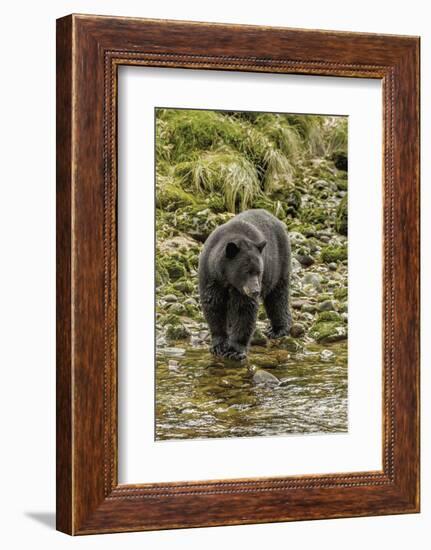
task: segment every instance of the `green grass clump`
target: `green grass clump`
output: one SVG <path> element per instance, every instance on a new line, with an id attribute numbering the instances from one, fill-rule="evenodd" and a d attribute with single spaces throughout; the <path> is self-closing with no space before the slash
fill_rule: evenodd
<path id="1" fill-rule="evenodd" d="M 336 262 L 334 263 L 340 262 L 346 260 L 348 256 L 347 245 L 341 246 L 329 246 L 322 249 L 321 254 L 321 260 L 326 263 Z"/>
<path id="2" fill-rule="evenodd" d="M 225 147 L 214 151 L 210 151 L 199 155 L 192 160 L 184 162 L 177 166 L 177 174 L 183 178 L 184 185 L 196 193 L 202 195 L 218 193 L 223 197 L 226 210 L 233 213 L 244 210 L 249 208 L 255 198 L 262 193 L 257 171 L 251 162 L 244 156 L 234 150 Z"/>

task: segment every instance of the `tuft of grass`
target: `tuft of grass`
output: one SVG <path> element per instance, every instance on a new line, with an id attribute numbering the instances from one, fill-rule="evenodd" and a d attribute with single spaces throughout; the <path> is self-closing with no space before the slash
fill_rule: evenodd
<path id="1" fill-rule="evenodd" d="M 347 117 L 331 117 L 328 121 L 326 130 L 327 136 L 325 148 L 326 156 L 330 157 L 336 154 L 344 154 L 347 158 L 348 146 L 348 121 Z"/>
<path id="2" fill-rule="evenodd" d="M 198 155 L 192 160 L 177 166 L 177 173 L 182 177 L 185 184 L 195 192 L 204 195 L 211 193 L 221 193 L 226 209 L 233 213 L 248 209 L 255 198 L 261 194 L 260 184 L 257 171 L 254 165 L 243 155 L 234 150 L 225 147 Z"/>

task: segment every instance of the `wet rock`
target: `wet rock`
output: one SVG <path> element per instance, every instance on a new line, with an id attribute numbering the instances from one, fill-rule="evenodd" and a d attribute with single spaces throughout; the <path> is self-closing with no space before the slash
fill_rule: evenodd
<path id="1" fill-rule="evenodd" d="M 318 342 L 321 343 L 330 343 L 339 341 L 347 338 L 347 330 L 345 326 L 340 326 L 338 322 L 332 322 L 319 322 L 314 324 L 310 331 L 310 336 Z"/>
<path id="2" fill-rule="evenodd" d="M 290 335 L 295 338 L 298 338 L 304 335 L 305 333 L 305 328 L 302 324 L 298 323 L 293 323 L 290 330 Z"/>
<path id="3" fill-rule="evenodd" d="M 330 264 L 329 262 L 328 268 L 332 271 L 336 271 L 337 269 L 337 264 L 335 262 L 331 262 Z"/>
<path id="4" fill-rule="evenodd" d="M 176 295 L 172 294 L 169 294 L 165 296 L 164 297 L 165 302 L 169 303 L 173 303 L 178 301 L 178 297 Z"/>
<path id="5" fill-rule="evenodd" d="M 335 302 L 331 300 L 325 300 L 319 304 L 319 310 L 320 312 L 335 311 L 336 307 Z"/>
<path id="6" fill-rule="evenodd" d="M 286 336 L 276 340 L 277 346 L 278 347 L 282 349 L 285 349 L 293 353 L 300 351 L 301 347 L 299 343 L 293 338 L 288 336 Z"/>
<path id="7" fill-rule="evenodd" d="M 264 333 L 258 328 L 256 328 L 251 341 L 251 345 L 258 346 L 266 346 L 268 342 L 268 339 Z"/>
<path id="8" fill-rule="evenodd" d="M 322 351 L 319 356 L 322 361 L 327 362 L 325 361 L 330 361 L 335 357 L 335 353 L 330 350 L 326 349 Z"/>
<path id="9" fill-rule="evenodd" d="M 157 348 L 157 355 L 165 356 L 178 357 L 179 357 L 185 354 L 185 349 L 174 347 L 166 347 L 164 348 Z"/>
<path id="10" fill-rule="evenodd" d="M 305 267 L 308 267 L 314 264 L 315 260 L 314 259 L 311 255 L 307 254 L 302 255 L 297 253 L 296 258 L 301 265 Z"/>
<path id="11" fill-rule="evenodd" d="M 254 372 L 253 377 L 253 383 L 257 385 L 278 386 L 279 382 L 279 379 L 271 373 L 268 372 L 262 369 L 259 369 Z"/>
<path id="12" fill-rule="evenodd" d="M 168 362 L 168 369 L 171 371 L 178 371 L 180 366 L 179 362 L 175 360 L 171 359 Z"/>

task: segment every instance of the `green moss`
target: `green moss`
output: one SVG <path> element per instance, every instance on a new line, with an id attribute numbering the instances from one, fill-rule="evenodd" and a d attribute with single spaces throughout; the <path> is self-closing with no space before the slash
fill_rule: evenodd
<path id="1" fill-rule="evenodd" d="M 341 200 L 337 209 L 336 216 L 335 227 L 337 232 L 343 235 L 347 235 L 348 231 L 348 210 L 347 195 Z"/>
<path id="2" fill-rule="evenodd" d="M 325 322 L 339 322 L 341 319 L 340 315 L 337 312 L 333 311 L 323 311 L 318 314 L 317 321 L 318 323 Z"/>
<path id="3" fill-rule="evenodd" d="M 313 325 L 310 330 L 310 336 L 320 343 L 330 343 L 346 339 L 347 337 L 347 331 L 344 326 L 340 326 L 340 321 L 324 321 L 322 322 L 318 322 Z"/>
<path id="4" fill-rule="evenodd" d="M 303 209 L 302 215 L 301 217 L 303 222 L 316 224 L 320 224 L 324 225 L 328 220 L 328 209 L 320 207 L 309 207 Z"/>
<path id="5" fill-rule="evenodd" d="M 195 285 L 188 279 L 186 278 L 180 279 L 182 280 L 177 281 L 173 284 L 173 288 L 178 291 L 184 294 L 188 294 L 192 293 L 195 289 Z"/>
<path id="6" fill-rule="evenodd" d="M 164 209 L 166 211 L 174 211 L 180 208 L 196 204 L 196 200 L 193 195 L 185 191 L 178 185 L 168 183 L 164 185 L 158 185 L 156 191 L 156 207 Z"/>
<path id="7" fill-rule="evenodd" d="M 342 261 L 347 260 L 348 255 L 347 248 L 347 244 L 342 246 L 329 246 L 322 249 L 321 254 L 321 260 L 326 263 L 336 262 L 335 263 Z"/>
<path id="8" fill-rule="evenodd" d="M 168 324 L 167 326 L 166 324 L 166 338 L 170 341 L 174 341 L 187 339 L 190 335 L 190 333 L 187 328 L 179 324 L 175 325 Z"/>
<path id="9" fill-rule="evenodd" d="M 346 300 L 348 296 L 348 291 L 347 287 L 344 287 L 334 290 L 334 297 L 338 300 Z"/>

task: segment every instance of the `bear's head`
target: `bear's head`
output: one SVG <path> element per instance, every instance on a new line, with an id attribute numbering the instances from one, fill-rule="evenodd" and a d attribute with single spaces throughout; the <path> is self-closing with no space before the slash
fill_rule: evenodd
<path id="1" fill-rule="evenodd" d="M 224 250 L 226 259 L 224 267 L 224 276 L 227 283 L 243 294 L 256 300 L 261 292 L 264 262 L 263 264 L 262 252 L 267 244 L 264 240 L 258 243 L 252 241 L 246 238 L 238 238 L 227 242 Z"/>

